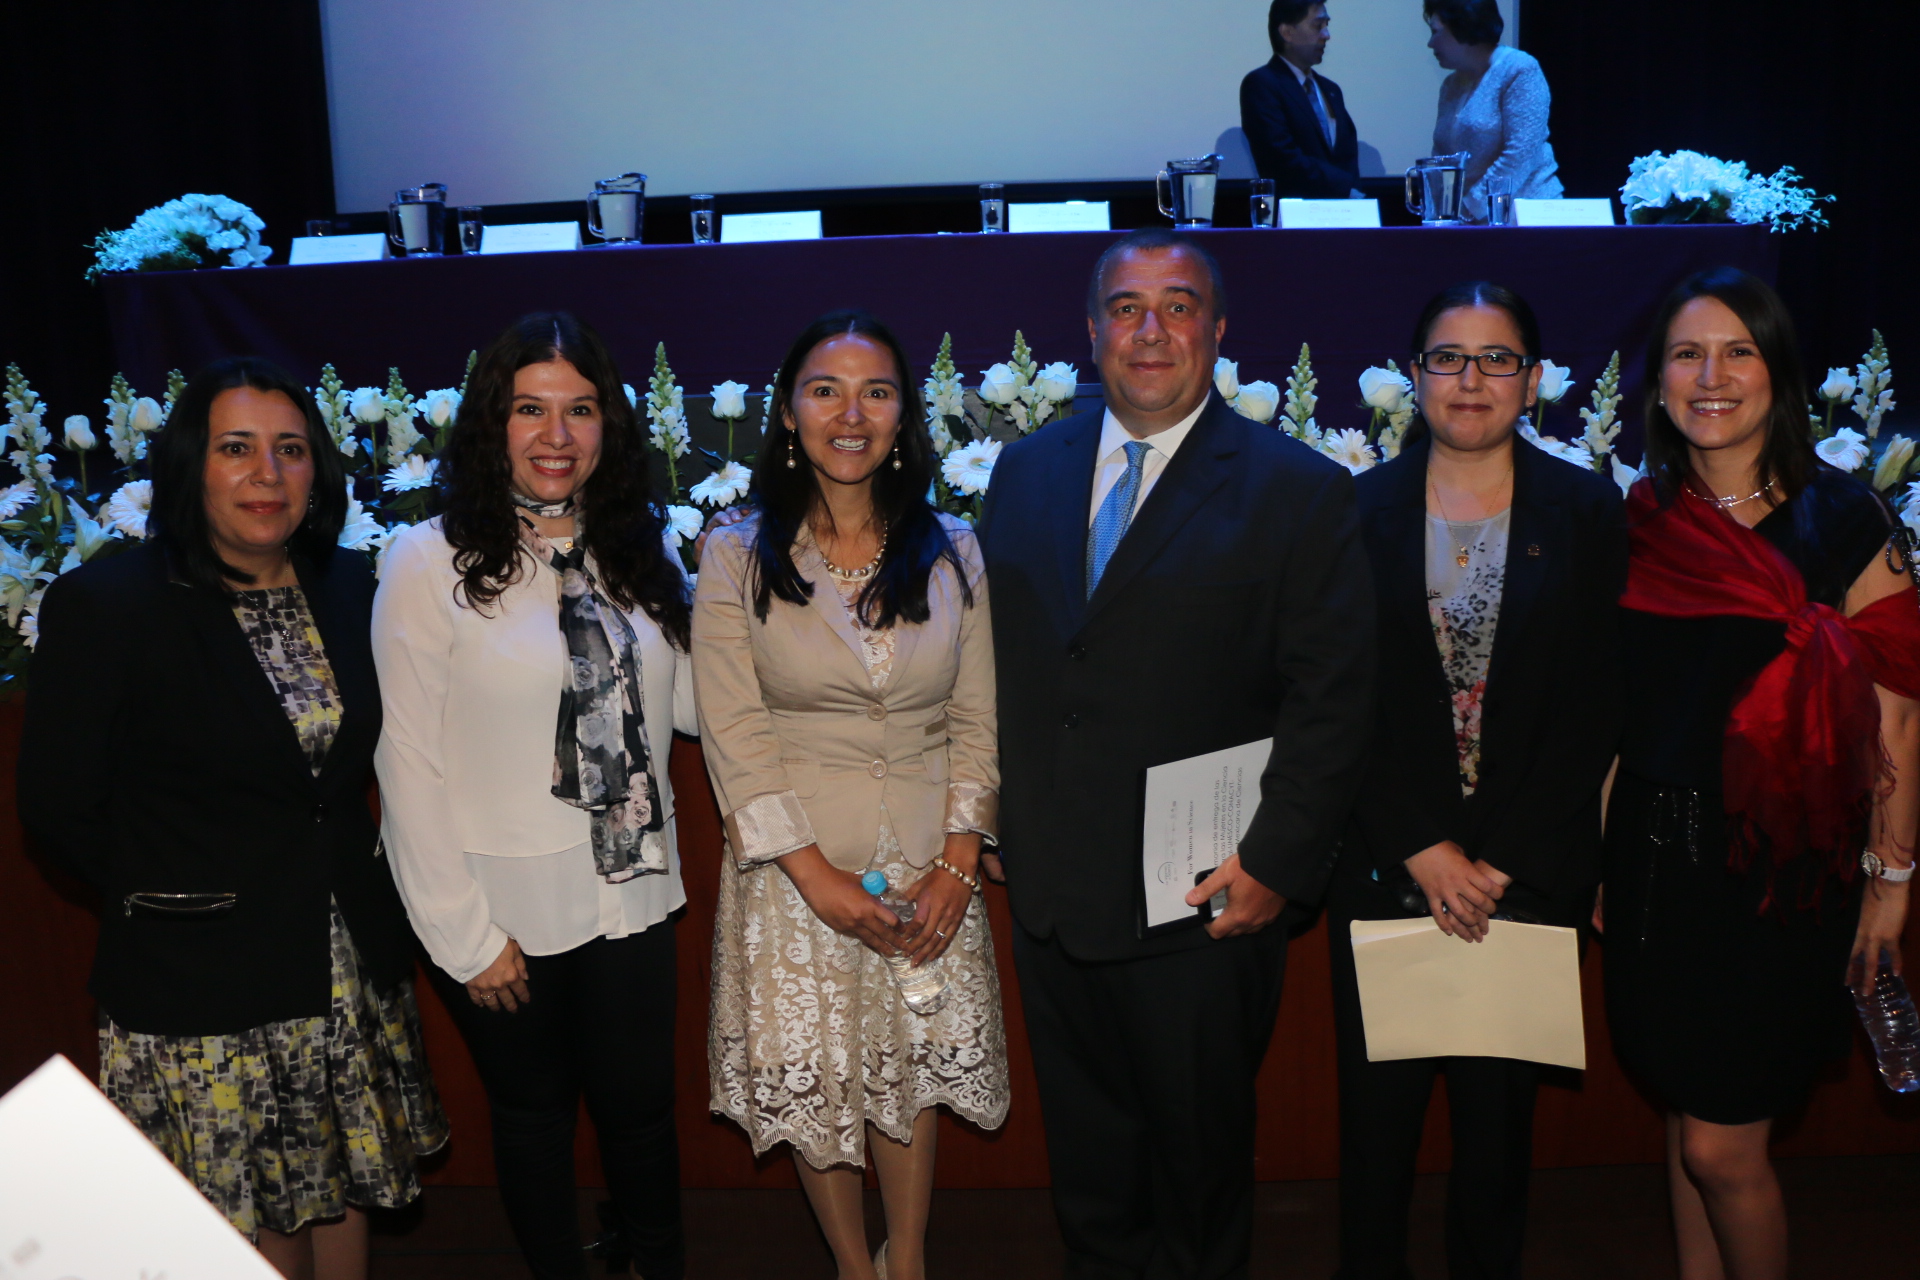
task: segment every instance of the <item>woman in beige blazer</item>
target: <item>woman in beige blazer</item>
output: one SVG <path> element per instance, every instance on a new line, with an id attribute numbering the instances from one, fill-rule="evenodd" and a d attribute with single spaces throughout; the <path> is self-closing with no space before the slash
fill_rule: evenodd
<path id="1" fill-rule="evenodd" d="M 977 896 L 982 843 L 994 834 L 998 780 L 991 644 L 985 580 L 973 531 L 926 502 L 935 462 L 919 398 L 896 340 L 864 313 L 832 313 L 807 328 L 788 353 L 775 387 L 776 412 L 754 476 L 752 516 L 711 535 L 704 550 L 693 614 L 693 668 L 706 757 L 729 842 L 715 933 L 710 1059 L 711 1107 L 745 1127 L 757 1154 L 786 1141 L 843 1277 L 919 1280 L 932 1181 L 935 1103 L 989 1129 L 1003 1122 L 1009 1097 L 1000 996 L 985 910 Z M 871 1262 L 866 1256 L 861 1192 L 868 1131 L 887 1212 L 888 1242 Z M 945 978 L 945 1000 L 931 1015 L 907 1007 L 889 958 L 901 955 Z M 918 909 L 904 926 L 859 883 L 871 869 Z"/>

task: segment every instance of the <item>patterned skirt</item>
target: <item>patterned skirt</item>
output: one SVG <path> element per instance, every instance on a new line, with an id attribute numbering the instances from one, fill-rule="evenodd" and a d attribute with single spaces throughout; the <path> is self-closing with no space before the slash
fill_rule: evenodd
<path id="1" fill-rule="evenodd" d="M 771 863 L 740 870 L 729 849 L 724 856 L 716 924 L 709 1039 L 710 1107 L 745 1128 L 756 1155 L 787 1141 L 814 1167 L 865 1163 L 865 1128 L 869 1124 L 896 1141 L 909 1142 L 918 1112 L 938 1103 L 985 1129 L 1003 1123 L 1010 1103 L 1006 1045 L 991 933 L 983 904 L 976 895 L 953 942 L 935 965 L 948 979 L 942 1010 L 926 1017 L 907 1009 L 884 958 L 856 939 L 838 934 L 816 917 L 786 875 Z M 908 863 L 890 830 L 883 826 L 874 867 L 898 890 L 927 874 Z"/>
<path id="2" fill-rule="evenodd" d="M 448 1140 L 448 1124 L 427 1069 L 419 1017 L 410 980 L 384 996 L 371 990 L 337 905 L 331 913 L 332 1007 L 328 1016 L 271 1023 L 235 1034 L 201 1037 L 132 1033 L 101 1017 L 101 1088 L 243 1234 L 256 1241 L 262 1228 L 291 1234 L 310 1222 L 341 1217 L 349 1206 L 395 1208 L 418 1197 L 417 1159 L 438 1151 Z"/>

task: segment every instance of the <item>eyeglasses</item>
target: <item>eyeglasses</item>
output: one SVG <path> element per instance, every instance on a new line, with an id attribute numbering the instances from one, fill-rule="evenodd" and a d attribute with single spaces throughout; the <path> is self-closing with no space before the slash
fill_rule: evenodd
<path id="1" fill-rule="evenodd" d="M 1536 357 L 1509 352 L 1495 351 L 1483 352 L 1476 355 L 1447 350 L 1438 350 L 1420 353 L 1416 362 L 1421 370 L 1431 375 L 1452 376 L 1462 374 L 1469 362 L 1477 363 L 1482 376 L 1497 378 L 1512 377 L 1539 363 Z"/>

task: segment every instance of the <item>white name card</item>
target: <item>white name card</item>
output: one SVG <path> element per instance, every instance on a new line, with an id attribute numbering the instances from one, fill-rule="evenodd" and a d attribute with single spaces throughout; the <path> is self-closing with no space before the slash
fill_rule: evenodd
<path id="1" fill-rule="evenodd" d="M 1615 226 L 1613 204 L 1611 197 L 1550 199 L 1518 198 L 1514 200 L 1515 224 L 1524 227 L 1574 226 Z"/>
<path id="2" fill-rule="evenodd" d="M 1010 233 L 1069 231 L 1107 231 L 1111 229 L 1109 203 L 1104 201 L 1066 201 L 1062 202 L 1040 202 L 1010 203 L 1008 207 L 1008 225 Z"/>
<path id="3" fill-rule="evenodd" d="M 727 244 L 816 239 L 822 238 L 821 211 L 814 210 L 764 213 L 726 214 L 721 219 L 721 242 Z"/>
<path id="4" fill-rule="evenodd" d="M 371 261 L 376 261 L 389 256 L 389 238 L 383 233 L 297 237 L 292 240 L 289 261 L 291 265 L 305 265 Z"/>
<path id="5" fill-rule="evenodd" d="M 566 251 L 581 248 L 579 224 L 571 220 L 540 223 L 489 225 L 483 229 L 481 249 L 482 254 Z"/>
<path id="6" fill-rule="evenodd" d="M 1381 227 L 1379 205 L 1377 199 L 1321 199 L 1283 198 L 1278 201 L 1280 227 L 1284 229 L 1318 228 L 1376 228 Z"/>
<path id="7" fill-rule="evenodd" d="M 0 1275 L 10 1280 L 62 1280 L 69 1277 L 217 1278 L 221 1280 L 276 1280 L 277 1273 L 146 1137 L 66 1059 L 55 1056 L 0 1100 Z"/>

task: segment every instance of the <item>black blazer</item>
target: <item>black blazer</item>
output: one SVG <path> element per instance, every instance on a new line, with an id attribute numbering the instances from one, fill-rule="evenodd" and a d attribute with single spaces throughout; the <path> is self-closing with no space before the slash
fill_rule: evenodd
<path id="1" fill-rule="evenodd" d="M 1281 433 L 1241 416 L 1211 394 L 1209 403 L 1139 509 L 1090 601 L 1085 594 L 1085 553 L 1101 412 L 1082 413 L 1009 445 L 999 459 L 979 530 L 991 588 L 1002 770 L 1001 831 L 1013 910 L 1029 934 L 1059 937 L 1071 955 L 1088 960 L 1132 958 L 1207 944 L 1200 929 L 1141 938 L 1141 838 L 1146 767 L 1273 736 L 1277 740 L 1240 855 L 1248 872 L 1289 899 L 1317 899 L 1357 780 L 1355 767 L 1370 730 L 1373 627 L 1370 584 L 1348 472 Z"/>
<path id="2" fill-rule="evenodd" d="M 1259 175 L 1273 179 L 1280 197 L 1345 198 L 1359 185 L 1357 133 L 1338 85 L 1315 72 L 1327 112 L 1335 127 L 1335 141 L 1329 148 L 1305 90 L 1279 56 L 1245 75 L 1240 90 L 1241 119 Z"/>
<path id="3" fill-rule="evenodd" d="M 1333 900 L 1340 905 L 1339 886 L 1377 869 L 1383 885 L 1404 874 L 1404 859 L 1447 839 L 1515 878 L 1505 903 L 1561 924 L 1574 924 L 1601 875 L 1600 793 L 1624 725 L 1618 600 L 1625 583 L 1628 552 L 1622 498 L 1614 482 L 1515 441 L 1514 491 L 1505 579 L 1482 713 L 1480 784 L 1471 800 L 1461 795 L 1450 699 L 1429 617 L 1425 574 L 1426 474 L 1431 439 L 1425 436 L 1357 480 L 1362 527 L 1378 596 L 1379 658 L 1377 728 L 1367 754 L 1368 797 L 1354 812 Z"/>
<path id="4" fill-rule="evenodd" d="M 90 990 L 118 1024 L 130 1031 L 184 1035 L 224 1034 L 279 1020 L 324 1015 L 330 1004 L 329 898 L 337 900 L 373 985 L 387 989 L 411 973 L 411 939 L 368 804 L 372 756 L 382 721 L 369 635 L 374 579 L 362 554 L 337 549 L 326 573 L 296 566 L 343 700 L 340 730 L 317 779 L 226 598 L 170 580 L 164 553 L 151 543 L 72 571 L 51 584 L 40 612 L 40 639 L 31 665 L 18 779 L 20 815 L 43 855 L 97 885 L 103 893 L 101 930 Z M 127 912 L 125 897 L 140 893 L 232 893 L 235 906 L 219 915 L 171 919 Z"/>

